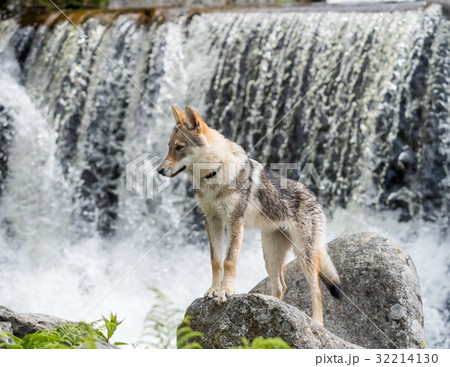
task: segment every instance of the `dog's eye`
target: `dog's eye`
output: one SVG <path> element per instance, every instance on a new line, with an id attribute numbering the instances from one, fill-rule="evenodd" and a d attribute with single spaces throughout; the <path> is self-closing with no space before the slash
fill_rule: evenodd
<path id="1" fill-rule="evenodd" d="M 175 149 L 178 151 L 182 150 L 184 147 L 183 145 L 177 145 Z"/>

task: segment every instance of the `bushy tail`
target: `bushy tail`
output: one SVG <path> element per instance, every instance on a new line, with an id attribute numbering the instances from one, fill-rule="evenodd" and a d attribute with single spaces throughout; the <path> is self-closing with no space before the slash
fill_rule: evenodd
<path id="1" fill-rule="evenodd" d="M 320 278 L 324 283 L 327 287 L 333 297 L 337 299 L 341 300 L 343 296 L 343 291 L 340 279 L 331 259 L 326 251 L 323 251 L 321 258 L 321 268 L 319 274 Z"/>

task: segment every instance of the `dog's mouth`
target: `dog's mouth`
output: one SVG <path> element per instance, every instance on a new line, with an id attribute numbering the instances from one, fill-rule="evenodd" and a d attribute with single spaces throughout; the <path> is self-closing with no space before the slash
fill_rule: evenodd
<path id="1" fill-rule="evenodd" d="M 181 167 L 180 169 L 170 176 L 172 178 L 176 176 L 180 173 L 186 169 L 186 166 Z"/>

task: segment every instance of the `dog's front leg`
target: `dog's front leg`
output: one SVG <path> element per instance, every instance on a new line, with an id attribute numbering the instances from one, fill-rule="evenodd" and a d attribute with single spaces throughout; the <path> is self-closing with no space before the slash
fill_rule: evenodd
<path id="1" fill-rule="evenodd" d="M 223 274 L 222 258 L 224 226 L 220 218 L 216 217 L 206 217 L 206 228 L 209 240 L 210 246 L 210 253 L 212 269 L 212 284 L 205 294 L 205 297 L 210 298 L 216 297 L 219 295 Z"/>
<path id="2" fill-rule="evenodd" d="M 228 226 L 228 244 L 225 261 L 224 262 L 224 274 L 218 299 L 219 304 L 225 302 L 229 296 L 230 296 L 234 293 L 235 285 L 235 280 L 237 272 L 237 263 L 241 246 L 244 228 L 244 217 L 232 218 Z"/>

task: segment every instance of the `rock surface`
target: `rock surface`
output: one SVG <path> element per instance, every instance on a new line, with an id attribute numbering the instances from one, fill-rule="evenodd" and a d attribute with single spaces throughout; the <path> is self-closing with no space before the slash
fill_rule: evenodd
<path id="1" fill-rule="evenodd" d="M 2 105 L 0 101 L 0 197 L 4 191 L 7 173 L 8 168 L 9 150 L 12 140 L 13 142 L 14 132 L 13 125 L 14 119 L 10 111 Z"/>
<path id="2" fill-rule="evenodd" d="M 12 344 L 13 342 L 12 338 L 6 334 L 4 333 L 12 333 L 11 323 L 7 322 L 0 321 L 0 343 Z"/>
<path id="3" fill-rule="evenodd" d="M 345 295 L 341 302 L 333 298 L 324 286 L 323 292 L 325 327 L 334 334 L 349 342 L 354 343 L 366 348 L 425 348 L 424 322 L 421 295 L 417 273 L 411 258 L 400 245 L 385 237 L 372 233 L 360 233 L 341 237 L 328 244 L 329 252 L 340 275 Z M 311 300 L 307 283 L 295 260 L 285 267 L 285 278 L 287 289 L 283 301 L 311 315 Z M 271 290 L 270 280 L 266 278 L 249 292 L 255 293 L 270 294 Z"/>
<path id="4" fill-rule="evenodd" d="M 47 315 L 34 313 L 17 313 L 3 306 L 0 306 L 0 329 L 4 331 L 1 325 L 9 324 L 10 330 L 5 330 L 22 339 L 26 335 L 45 329 L 51 329 L 68 324 L 75 324 L 75 322 L 68 321 L 63 319 Z"/>
<path id="5" fill-rule="evenodd" d="M 77 324 L 76 322 L 70 321 L 55 317 L 43 314 L 31 313 L 17 313 L 5 307 L 0 305 L 0 343 L 14 344 L 14 341 L 7 335 L 4 333 L 10 333 L 20 338 L 22 338 L 29 334 L 46 329 L 53 329 L 63 325 L 72 324 Z M 99 349 L 121 349 L 116 346 L 105 342 L 95 342 L 96 348 Z M 85 349 L 83 345 L 79 345 L 76 349 Z"/>
<path id="6" fill-rule="evenodd" d="M 323 348 L 339 349 L 348 348 L 357 348 L 359 347 L 341 339 L 319 325 L 301 311 L 271 296 L 252 294 L 233 295 L 226 303 L 220 306 L 213 300 L 201 298 L 194 301 L 187 310 L 186 315 L 191 315 L 191 326 L 193 330 L 203 332 L 204 338 L 198 342 L 205 348 L 231 348 L 241 344 L 241 338 L 245 337 L 250 341 L 257 337 L 280 337 L 288 343 L 291 347 L 304 349 Z"/>

